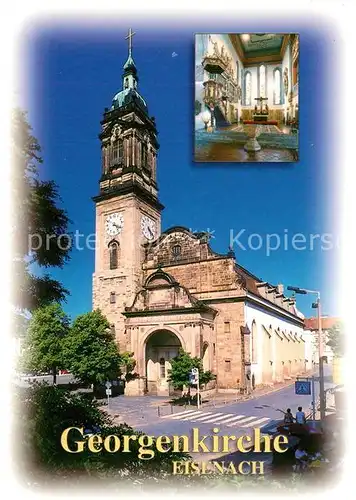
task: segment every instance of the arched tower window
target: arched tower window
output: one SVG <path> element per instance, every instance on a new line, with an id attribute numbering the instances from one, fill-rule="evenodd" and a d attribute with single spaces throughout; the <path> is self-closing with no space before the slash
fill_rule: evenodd
<path id="1" fill-rule="evenodd" d="M 273 86 L 274 84 L 274 104 L 279 105 L 277 104 L 282 104 L 283 97 L 282 86 L 282 73 L 280 68 L 276 68 L 274 71 Z"/>
<path id="2" fill-rule="evenodd" d="M 244 87 L 245 105 L 251 106 L 251 87 L 252 85 L 251 74 L 249 71 L 245 73 L 244 82 Z"/>
<path id="3" fill-rule="evenodd" d="M 111 152 L 111 162 L 112 166 L 122 163 L 124 155 L 124 146 L 123 141 L 122 139 L 118 139 L 113 142 Z"/>
<path id="4" fill-rule="evenodd" d="M 266 67 L 265 65 L 261 65 L 259 68 L 259 97 L 264 97 L 264 99 L 267 95 L 266 80 Z"/>
<path id="5" fill-rule="evenodd" d="M 110 269 L 117 269 L 118 265 L 119 255 L 119 244 L 115 241 L 114 241 L 109 244 L 109 259 Z"/>

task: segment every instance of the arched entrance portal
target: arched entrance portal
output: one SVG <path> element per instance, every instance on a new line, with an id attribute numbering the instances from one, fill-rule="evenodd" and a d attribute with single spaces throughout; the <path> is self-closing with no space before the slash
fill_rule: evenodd
<path id="1" fill-rule="evenodd" d="M 178 355 L 179 348 L 182 347 L 180 340 L 175 334 L 167 330 L 159 330 L 152 333 L 147 340 L 145 346 L 145 359 L 147 383 L 147 392 L 164 396 L 169 395 L 171 391 L 170 384 L 168 381 L 171 365 L 170 360 Z"/>

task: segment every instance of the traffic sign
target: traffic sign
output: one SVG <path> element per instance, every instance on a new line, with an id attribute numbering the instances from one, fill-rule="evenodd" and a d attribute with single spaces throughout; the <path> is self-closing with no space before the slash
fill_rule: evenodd
<path id="1" fill-rule="evenodd" d="M 109 387 L 107 390 L 106 388 L 106 394 L 107 396 L 111 396 L 112 395 L 112 391 Z"/>
<path id="2" fill-rule="evenodd" d="M 110 381 L 107 381 L 105 384 L 106 388 L 109 389 L 111 388 L 112 384 Z"/>
<path id="3" fill-rule="evenodd" d="M 295 394 L 300 395 L 311 395 L 311 382 L 309 381 L 300 381 L 300 380 L 295 382 Z"/>
<path id="4" fill-rule="evenodd" d="M 197 375 L 199 371 L 198 368 L 192 368 L 191 372 L 192 372 L 193 375 Z"/>

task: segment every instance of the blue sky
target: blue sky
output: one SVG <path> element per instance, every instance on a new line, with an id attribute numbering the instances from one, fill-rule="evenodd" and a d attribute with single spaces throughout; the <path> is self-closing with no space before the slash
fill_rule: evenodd
<path id="1" fill-rule="evenodd" d="M 332 42 L 324 31 L 296 25 L 287 31 L 300 32 L 300 117 L 301 127 L 300 162 L 293 164 L 202 164 L 193 162 L 194 80 L 194 31 L 218 32 L 214 27 L 200 24 L 193 29 L 172 28 L 168 30 L 136 28 L 133 54 L 139 73 L 139 90 L 148 104 L 150 116 L 155 116 L 159 134 L 158 180 L 160 201 L 165 205 L 162 220 L 162 230 L 174 225 L 182 225 L 192 229 L 215 231 L 211 244 L 214 250 L 225 253 L 228 249 L 231 230 L 235 236 L 240 230 L 245 229 L 241 242 L 246 245 L 249 234 L 258 233 L 265 239 L 267 233 L 277 233 L 280 237 L 303 233 L 308 239 L 310 234 L 332 233 L 334 242 L 338 236 L 332 218 L 337 203 L 331 172 L 333 158 L 332 141 L 332 104 L 325 106 L 325 102 L 332 103 L 332 83 L 328 77 Z M 104 107 L 110 107 L 112 98 L 121 87 L 122 68 L 127 56 L 127 44 L 125 38 L 129 24 L 81 29 L 75 27 L 29 30 L 23 38 L 29 75 L 18 84 L 17 95 L 28 94 L 26 106 L 35 134 L 42 145 L 44 162 L 42 176 L 57 181 L 64 205 L 73 222 L 72 229 L 88 235 L 94 232 L 95 206 L 90 198 L 98 193 L 98 182 L 101 170 L 99 132 Z M 267 256 L 265 244 L 260 250 L 243 250 L 235 245 L 236 261 L 266 281 L 321 290 L 324 314 L 337 315 L 334 293 L 337 270 L 337 250 L 321 250 L 320 240 L 316 239 L 314 250 L 279 249 Z M 91 310 L 91 282 L 94 269 L 94 252 L 90 250 L 73 251 L 71 261 L 64 269 L 52 272 L 72 292 L 64 309 L 72 316 Z M 242 32 L 262 31 L 256 26 L 225 26 L 219 26 L 219 31 Z M 310 308 L 312 297 L 300 296 L 299 307 L 307 317 L 316 313 Z M 281 26 L 271 26 L 264 31 L 282 31 Z"/>

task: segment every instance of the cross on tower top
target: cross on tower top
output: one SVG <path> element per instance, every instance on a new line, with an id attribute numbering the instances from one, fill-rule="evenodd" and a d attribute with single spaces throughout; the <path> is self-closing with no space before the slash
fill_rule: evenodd
<path id="1" fill-rule="evenodd" d="M 127 40 L 128 38 L 129 42 L 129 56 L 133 55 L 132 54 L 132 39 L 133 37 L 136 33 L 131 30 L 133 29 L 129 28 L 129 30 L 128 35 L 124 38 Z"/>

